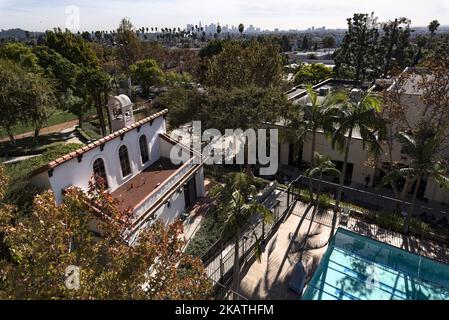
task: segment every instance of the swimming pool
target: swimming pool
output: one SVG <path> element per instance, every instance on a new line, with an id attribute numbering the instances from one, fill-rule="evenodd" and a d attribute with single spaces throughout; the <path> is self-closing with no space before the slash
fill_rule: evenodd
<path id="1" fill-rule="evenodd" d="M 444 264 L 359 235 L 344 229 L 339 228 L 330 243 L 319 265 L 302 296 L 302 300 L 449 300 L 449 265 Z"/>

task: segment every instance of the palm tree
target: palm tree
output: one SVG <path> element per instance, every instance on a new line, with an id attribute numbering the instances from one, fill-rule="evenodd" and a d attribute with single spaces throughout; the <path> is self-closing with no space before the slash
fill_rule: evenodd
<path id="1" fill-rule="evenodd" d="M 403 190 L 403 195 L 414 182 L 414 189 L 411 204 L 404 226 L 404 232 L 408 233 L 410 224 L 410 220 L 413 215 L 416 203 L 417 194 L 423 179 L 428 178 L 434 178 L 442 187 L 449 188 L 449 179 L 447 176 L 447 169 L 440 161 L 437 157 L 437 149 L 441 142 L 441 137 L 430 128 L 421 127 L 411 135 L 404 132 L 399 132 L 397 138 L 402 146 L 401 153 L 405 154 L 409 160 L 409 164 L 407 168 L 403 168 L 403 173 L 407 175 L 406 185 Z"/>
<path id="2" fill-rule="evenodd" d="M 440 23 L 436 20 L 432 20 L 434 21 L 431 21 L 428 27 L 429 30 L 431 34 L 431 36 L 432 38 L 440 25 Z"/>
<path id="3" fill-rule="evenodd" d="M 219 36 L 222 30 L 222 29 L 219 23 L 217 23 L 217 27 L 216 32 L 217 32 L 217 36 Z"/>
<path id="4" fill-rule="evenodd" d="M 336 169 L 335 164 L 331 161 L 329 156 L 322 155 L 318 152 L 314 152 L 314 166 L 306 171 L 305 174 L 309 178 L 310 182 L 313 177 L 318 176 L 319 180 L 317 189 L 316 198 L 316 204 L 315 209 L 318 209 L 319 205 L 319 200 L 321 193 L 321 186 L 324 173 L 325 174 L 330 174 L 334 175 L 338 177 L 340 176 L 340 170 Z M 310 201 L 313 202 L 313 198 L 311 193 Z"/>
<path id="5" fill-rule="evenodd" d="M 211 196 L 216 200 L 217 206 L 217 210 L 224 215 L 225 219 L 224 227 L 222 233 L 222 239 L 228 239 L 233 236 L 235 240 L 234 245 L 234 258 L 233 281 L 232 289 L 238 294 L 240 287 L 240 256 L 239 247 L 241 237 L 245 231 L 244 226 L 248 224 L 250 218 L 255 214 L 260 215 L 262 219 L 265 223 L 271 223 L 273 220 L 272 212 L 263 205 L 248 199 L 257 191 L 252 183 L 252 177 L 242 172 L 229 176 L 226 180 L 224 185 L 218 184 L 211 190 Z M 259 240 L 253 231 L 253 235 L 256 239 L 256 256 L 260 259 Z"/>
<path id="6" fill-rule="evenodd" d="M 311 159 L 311 166 L 315 165 L 314 164 L 314 160 L 316 144 L 316 134 L 319 129 L 323 129 L 325 133 L 332 131 L 332 125 L 329 121 L 329 115 L 327 111 L 329 107 L 333 103 L 334 99 L 332 95 L 328 95 L 322 102 L 319 101 L 317 92 L 309 85 L 306 88 L 308 99 L 310 101 L 310 105 L 304 104 L 300 106 L 300 110 L 304 113 L 304 127 L 305 131 L 312 131 L 312 139 L 310 159 Z"/>
<path id="7" fill-rule="evenodd" d="M 238 31 L 239 31 L 242 37 L 244 30 L 244 26 L 241 22 L 238 27 Z"/>
<path id="8" fill-rule="evenodd" d="M 333 94 L 330 103 L 331 107 L 328 108 L 327 112 L 331 122 L 335 124 L 336 128 L 332 136 L 332 147 L 334 148 L 336 144 L 344 153 L 344 158 L 343 165 L 340 177 L 339 187 L 336 202 L 336 209 L 338 210 L 346 175 L 347 165 L 351 142 L 354 130 L 358 130 L 362 139 L 363 147 L 368 149 L 368 151 L 374 155 L 379 155 L 381 151 L 380 140 L 385 133 L 385 124 L 380 115 L 381 107 L 380 100 L 372 94 L 374 86 L 365 92 L 355 91 L 350 93 L 347 91 L 341 91 Z"/>

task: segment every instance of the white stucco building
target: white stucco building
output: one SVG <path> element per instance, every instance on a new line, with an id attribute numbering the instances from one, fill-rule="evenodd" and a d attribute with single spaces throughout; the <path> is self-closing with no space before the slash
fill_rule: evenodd
<path id="1" fill-rule="evenodd" d="M 169 110 L 164 110 L 135 123 L 133 119 L 122 117 L 127 123 L 123 126 L 117 122 L 113 123 L 115 128 L 122 128 L 80 149 L 56 159 L 40 169 L 36 170 L 32 181 L 41 190 L 51 189 L 55 195 L 56 202 L 61 203 L 63 199 L 63 191 L 72 186 L 87 190 L 89 186 L 89 181 L 94 181 L 94 177 L 102 179 L 111 195 L 117 200 L 121 209 L 131 209 L 133 213 L 132 226 L 130 232 L 132 236 L 137 234 L 140 229 L 158 220 L 167 225 L 171 223 L 190 207 L 194 203 L 195 199 L 204 195 L 204 182 L 202 156 L 176 141 L 166 134 L 166 127 L 165 116 Z M 190 155 L 179 164 L 171 162 L 171 152 L 178 153 L 182 151 L 186 154 Z M 129 100 L 122 97 L 114 102 L 122 100 L 125 104 Z M 132 110 L 126 106 L 126 110 L 131 112 L 127 115 L 132 117 Z M 122 115 L 116 114 L 116 121 Z"/>
<path id="2" fill-rule="evenodd" d="M 366 165 L 369 155 L 367 149 L 363 147 L 363 142 L 358 130 L 354 130 L 352 137 L 345 180 L 345 184 L 357 188 L 361 188 L 365 186 L 369 177 L 368 187 L 379 186 L 382 175 L 381 171 Z M 424 107 L 421 97 L 423 91 L 416 87 L 424 71 L 417 68 L 408 68 L 403 71 L 409 74 L 408 81 L 402 85 L 401 94 L 402 103 L 406 111 L 407 121 L 412 124 L 416 123 L 421 118 Z M 279 160 L 281 165 L 297 167 L 303 162 L 310 163 L 311 159 L 311 132 L 308 132 L 303 142 L 297 143 L 284 142 L 279 145 Z M 445 204 L 449 203 L 449 192 L 438 185 L 432 177 L 424 181 L 421 185 L 418 197 L 424 200 L 430 200 Z M 350 80 L 344 80 L 328 79 L 312 87 L 318 94 L 318 100 L 323 99 L 330 91 L 341 89 L 367 88 L 367 86 Z M 315 151 L 329 156 L 339 169 L 343 167 L 344 154 L 333 148 L 330 141 L 322 131 L 317 131 Z M 289 100 L 295 103 L 305 104 L 309 103 L 306 90 L 301 85 L 286 93 Z M 394 141 L 392 152 L 392 160 L 406 163 L 407 159 L 401 152 L 401 146 L 398 141 Z M 388 162 L 390 157 L 388 148 L 384 145 L 379 161 Z M 377 90 L 391 90 L 397 84 L 391 83 Z"/>

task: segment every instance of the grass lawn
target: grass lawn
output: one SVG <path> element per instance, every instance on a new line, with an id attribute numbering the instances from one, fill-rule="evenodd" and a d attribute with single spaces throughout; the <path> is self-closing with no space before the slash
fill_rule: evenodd
<path id="1" fill-rule="evenodd" d="M 51 126 L 70 121 L 75 120 L 79 117 L 69 112 L 60 110 L 57 110 L 48 120 L 42 127 L 46 127 Z M 14 127 L 13 131 L 15 135 L 28 132 L 34 131 L 34 126 L 32 125 L 25 126 L 23 125 L 16 125 L 18 126 Z M 2 138 L 9 137 L 4 129 L 0 129 L 0 138 Z"/>
<path id="2" fill-rule="evenodd" d="M 37 145 L 35 144 L 34 137 L 29 137 L 23 138 L 17 141 L 16 145 L 11 145 L 9 140 L 0 142 L 0 158 L 5 157 L 3 158 L 12 157 L 26 155 L 38 154 L 44 152 L 48 149 L 61 143 L 66 140 L 70 137 L 70 133 L 64 133 L 55 132 L 39 136 L 39 144 Z"/>
<path id="3" fill-rule="evenodd" d="M 31 204 L 36 192 L 35 188 L 31 184 L 30 180 L 32 172 L 36 169 L 67 153 L 69 153 L 78 149 L 84 145 L 74 143 L 64 144 L 59 143 L 48 148 L 42 155 L 25 160 L 18 163 L 9 164 L 5 165 L 6 173 L 9 179 L 9 183 L 6 189 L 5 196 L 5 202 L 17 205 L 21 210 L 25 211 Z"/>

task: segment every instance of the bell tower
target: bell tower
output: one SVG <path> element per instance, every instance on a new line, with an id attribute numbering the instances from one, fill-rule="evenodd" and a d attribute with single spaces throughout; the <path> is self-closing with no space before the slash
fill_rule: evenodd
<path id="1" fill-rule="evenodd" d="M 128 96 L 122 94 L 117 96 L 110 96 L 108 100 L 108 110 L 110 117 L 111 121 L 112 131 L 114 132 L 131 125 L 135 122 L 133 113 L 133 109 L 134 105 L 131 101 Z"/>

